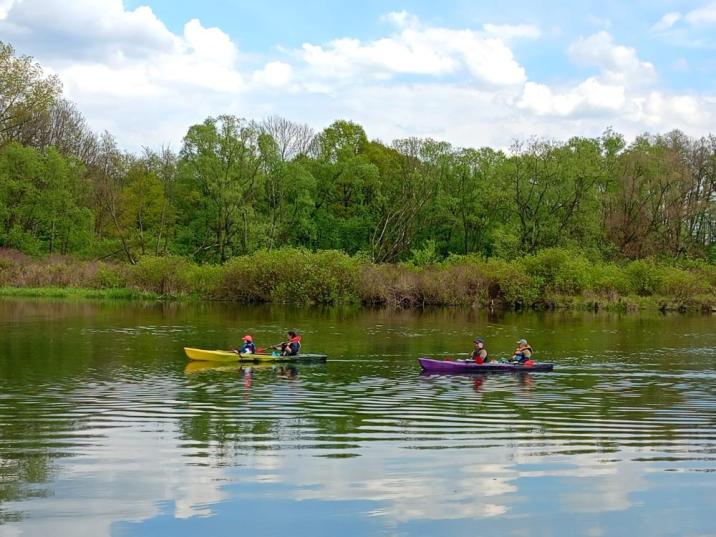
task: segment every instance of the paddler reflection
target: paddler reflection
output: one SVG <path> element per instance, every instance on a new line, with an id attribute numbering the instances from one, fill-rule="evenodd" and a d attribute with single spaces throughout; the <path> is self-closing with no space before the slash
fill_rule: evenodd
<path id="1" fill-rule="evenodd" d="M 293 365 L 289 365 L 285 366 L 279 366 L 277 369 L 277 373 L 279 377 L 290 379 L 294 379 L 298 377 L 298 368 Z"/>
<path id="2" fill-rule="evenodd" d="M 243 373 L 244 383 L 244 387 L 249 389 L 252 385 L 253 381 L 253 369 L 250 365 L 249 367 L 245 367 L 241 368 Z"/>

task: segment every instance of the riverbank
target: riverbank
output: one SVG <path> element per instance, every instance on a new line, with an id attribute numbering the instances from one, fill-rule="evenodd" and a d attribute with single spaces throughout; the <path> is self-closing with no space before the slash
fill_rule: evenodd
<path id="1" fill-rule="evenodd" d="M 593 261 L 576 252 L 552 248 L 514 261 L 466 256 L 452 257 L 440 263 L 373 264 L 361 256 L 351 256 L 335 251 L 311 252 L 299 249 L 282 249 L 233 258 L 223 265 L 199 265 L 179 257 L 144 257 L 135 265 L 110 263 L 57 256 L 34 258 L 7 250 L 0 250 L 0 296 L 127 299 L 189 299 L 231 301 L 246 303 L 345 304 L 397 307 L 455 306 L 551 309 L 599 309 L 629 311 L 656 309 L 674 311 L 713 311 L 716 306 L 716 265 L 693 261 L 668 264 L 644 260 L 619 263 Z"/>

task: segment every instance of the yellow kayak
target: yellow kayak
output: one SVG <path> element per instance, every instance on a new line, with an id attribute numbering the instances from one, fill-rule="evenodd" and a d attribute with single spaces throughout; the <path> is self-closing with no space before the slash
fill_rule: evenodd
<path id="1" fill-rule="evenodd" d="M 321 362 L 326 362 L 327 355 L 313 354 L 302 354 L 295 356 L 274 356 L 271 354 L 239 354 L 233 351 L 221 350 L 207 350 L 195 348 L 183 347 L 188 358 L 195 360 L 217 362 Z"/>

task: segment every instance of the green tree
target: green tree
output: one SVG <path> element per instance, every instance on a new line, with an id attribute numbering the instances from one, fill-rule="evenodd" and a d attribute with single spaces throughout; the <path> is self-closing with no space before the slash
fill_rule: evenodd
<path id="1" fill-rule="evenodd" d="M 56 252 L 65 253 L 81 249 L 91 237 L 92 214 L 85 205 L 87 198 L 87 189 L 83 179 L 83 165 L 75 159 L 66 159 L 53 148 L 43 152 L 12 142 L 0 150 L 0 221 L 2 225 L 0 233 L 0 243 L 18 248 L 29 253 Z"/>
<path id="2" fill-rule="evenodd" d="M 317 136 L 316 143 L 317 153 L 315 158 L 311 161 L 309 169 L 316 181 L 315 211 L 314 216 L 316 223 L 316 238 L 315 247 L 323 249 L 339 249 L 353 253 L 363 248 L 367 242 L 372 226 L 370 209 L 379 177 L 377 167 L 369 158 L 366 152 L 370 144 L 362 127 L 350 122 L 337 121 Z"/>
<path id="3" fill-rule="evenodd" d="M 199 259 L 213 259 L 224 261 L 234 255 L 250 251 L 250 234 L 255 217 L 254 206 L 261 162 L 259 143 L 260 128 L 256 125 L 234 116 L 220 116 L 207 119 L 204 123 L 192 126 L 185 137 L 178 169 L 180 187 L 178 194 L 181 201 L 182 227 L 179 238 L 183 245 L 183 251 Z"/>
<path id="4" fill-rule="evenodd" d="M 599 140 L 579 138 L 574 138 L 563 144 L 541 141 L 532 141 L 526 144 L 518 143 L 513 147 L 514 156 L 509 159 L 505 170 L 507 183 L 512 191 L 521 247 L 523 251 L 533 253 L 540 249 L 570 242 L 578 243 L 583 246 L 595 244 L 599 239 L 597 192 L 597 186 L 603 182 L 605 170 L 603 165 L 602 150 Z"/>
<path id="5" fill-rule="evenodd" d="M 13 47 L 0 41 L 0 145 L 7 143 L 11 140 L 17 140 L 21 132 L 27 134 L 23 138 L 31 138 L 31 132 L 27 125 L 32 122 L 39 122 L 50 110 L 61 91 L 61 85 L 57 76 L 45 76 L 41 67 L 29 56 L 16 56 Z"/>

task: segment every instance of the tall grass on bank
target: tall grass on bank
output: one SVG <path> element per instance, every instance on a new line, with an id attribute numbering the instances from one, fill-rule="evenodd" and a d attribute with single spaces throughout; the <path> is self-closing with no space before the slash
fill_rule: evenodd
<path id="1" fill-rule="evenodd" d="M 666 309 L 711 309 L 716 307 L 716 265 L 695 261 L 664 263 L 648 260 L 614 263 L 589 260 L 579 252 L 555 248 L 513 260 L 487 259 L 471 256 L 453 256 L 442 262 L 390 264 L 374 264 L 359 256 L 352 257 L 337 251 L 312 252 L 301 249 L 288 248 L 233 258 L 223 266 L 195 264 L 181 257 L 144 257 L 136 265 L 116 264 L 54 256 L 35 259 L 7 249 L 0 252 L 0 294 L 22 294 L 23 290 L 34 289 L 35 296 L 77 295 L 77 289 L 85 289 L 87 296 L 128 297 L 136 296 L 179 297 L 245 302 L 312 303 L 320 304 L 359 303 L 378 306 L 417 307 L 431 305 L 501 305 L 514 308 L 575 306 L 632 308 L 655 307 Z"/>

